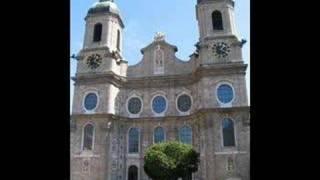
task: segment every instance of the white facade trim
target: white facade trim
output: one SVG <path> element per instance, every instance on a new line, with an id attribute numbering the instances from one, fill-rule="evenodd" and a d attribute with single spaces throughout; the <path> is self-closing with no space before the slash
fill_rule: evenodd
<path id="1" fill-rule="evenodd" d="M 86 153 L 82 153 L 79 155 L 73 155 L 74 158 L 100 158 L 100 155 L 94 154 L 90 153 L 92 154 Z"/>
<path id="2" fill-rule="evenodd" d="M 181 117 L 182 116 L 190 115 L 191 110 L 193 105 L 193 99 L 191 95 L 191 93 L 184 91 L 180 93 L 176 98 L 175 103 L 176 109 Z M 181 95 L 186 95 L 190 97 L 191 101 L 191 105 L 189 110 L 185 112 L 180 111 L 178 107 L 178 100 L 180 96 L 183 96 Z"/>
<path id="3" fill-rule="evenodd" d="M 127 98 L 126 105 L 126 110 L 130 118 L 139 118 L 141 113 L 142 113 L 143 109 L 143 99 L 141 98 L 142 97 L 135 94 L 131 94 L 133 95 L 129 96 L 129 98 Z M 139 112 L 137 114 L 133 114 L 129 111 L 128 106 L 129 100 L 132 98 L 138 98 L 141 102 L 141 108 Z"/>
<path id="4" fill-rule="evenodd" d="M 214 152 L 215 155 L 225 155 L 240 154 L 246 154 L 249 152 L 243 151 L 229 151 L 225 152 Z"/>

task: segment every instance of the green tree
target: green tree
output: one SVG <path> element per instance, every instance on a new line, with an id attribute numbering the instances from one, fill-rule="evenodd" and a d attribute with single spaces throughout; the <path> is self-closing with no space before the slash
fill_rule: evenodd
<path id="1" fill-rule="evenodd" d="M 145 154 L 144 161 L 144 169 L 147 175 L 154 180 L 176 180 L 180 177 L 185 177 L 198 170 L 198 165 L 200 161 L 199 158 L 199 153 L 194 150 L 191 145 L 185 144 L 179 142 L 171 141 L 173 142 L 168 142 L 156 144 L 153 145 L 148 148 Z"/>

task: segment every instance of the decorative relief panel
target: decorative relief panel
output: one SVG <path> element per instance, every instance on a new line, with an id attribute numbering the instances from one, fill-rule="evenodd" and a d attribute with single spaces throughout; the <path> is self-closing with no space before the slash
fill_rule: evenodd
<path id="1" fill-rule="evenodd" d="M 160 45 L 157 45 L 156 49 L 154 53 L 154 74 L 163 74 L 164 72 L 164 51 L 162 50 Z"/>
<path id="2" fill-rule="evenodd" d="M 82 160 L 82 173 L 89 173 L 90 169 L 90 164 L 89 159 L 85 158 Z"/>

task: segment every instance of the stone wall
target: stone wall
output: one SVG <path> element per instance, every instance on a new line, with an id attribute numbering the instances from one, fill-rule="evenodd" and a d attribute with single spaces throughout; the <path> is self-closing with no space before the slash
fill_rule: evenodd
<path id="1" fill-rule="evenodd" d="M 117 38 L 116 40 L 117 34 L 118 29 L 122 37 L 122 33 L 123 30 L 120 24 L 121 24 L 118 18 L 114 16 L 97 15 L 95 16 L 91 16 L 86 19 L 85 37 L 83 47 L 83 49 L 89 48 L 104 47 L 102 46 L 107 47 L 112 51 L 118 50 L 117 49 L 116 44 L 117 42 Z M 94 25 L 98 23 L 102 23 L 102 32 L 101 41 L 97 42 L 93 42 L 93 39 Z M 121 37 L 120 38 L 120 48 L 122 51 L 122 42 L 123 38 Z"/>
<path id="2" fill-rule="evenodd" d="M 138 77 L 159 76 L 163 76 L 179 74 L 188 74 L 192 72 L 192 71 L 196 69 L 197 63 L 195 58 L 191 58 L 190 60 L 186 61 L 181 60 L 176 57 L 175 54 L 178 48 L 169 44 L 163 40 L 164 41 L 155 41 L 146 47 L 141 50 L 143 54 L 143 58 L 138 64 L 134 65 L 128 67 L 128 71 L 127 76 L 130 77 Z M 159 59 L 162 60 L 164 67 L 163 73 L 155 73 L 156 64 L 155 66 L 156 56 L 157 50 L 164 55 Z"/>
<path id="3" fill-rule="evenodd" d="M 94 113 L 108 113 L 115 114 L 117 111 L 120 116 L 130 117 L 127 108 L 127 101 L 133 96 L 137 96 L 141 98 L 143 102 L 143 109 L 139 117 L 154 117 L 158 114 L 154 114 L 151 108 L 152 102 L 152 98 L 157 95 L 164 95 L 167 100 L 167 111 L 162 115 L 167 116 L 177 116 L 186 115 L 180 113 L 177 109 L 177 99 L 181 94 L 185 93 L 191 96 L 192 102 L 192 106 L 190 112 L 187 114 L 191 114 L 201 109 L 222 107 L 217 98 L 217 89 L 220 84 L 227 83 L 233 87 L 235 95 L 230 107 L 248 106 L 246 89 L 245 76 L 236 74 L 234 75 L 223 75 L 211 77 L 205 77 L 193 84 L 186 86 L 173 86 L 169 85 L 161 88 L 151 87 L 141 87 L 136 89 L 126 88 L 119 88 L 111 84 L 88 84 L 75 86 L 73 109 L 73 113 L 87 113 L 83 107 L 83 100 L 88 92 L 98 92 L 98 106 Z"/>
<path id="4" fill-rule="evenodd" d="M 124 180 L 127 179 L 127 169 L 132 165 L 136 165 L 139 169 L 139 179 L 148 179 L 143 169 L 143 159 L 146 149 L 153 144 L 153 132 L 156 127 L 164 127 L 166 141 L 179 140 L 179 129 L 185 125 L 192 127 L 192 143 L 194 147 L 201 155 L 200 170 L 193 175 L 195 180 L 224 179 L 231 177 L 239 177 L 243 180 L 249 180 L 249 128 L 246 123 L 249 117 L 249 112 L 247 108 L 233 108 L 222 110 L 210 110 L 192 115 L 181 117 L 147 118 L 131 119 L 118 116 L 96 116 L 92 118 L 92 116 L 73 116 L 73 120 L 78 125 L 72 133 L 71 146 L 71 164 L 74 180 L 82 179 L 83 175 L 95 180 L 109 179 L 113 180 L 112 176 L 120 178 Z M 222 148 L 221 123 L 224 117 L 230 118 L 235 121 L 236 137 L 236 147 L 230 148 Z M 96 126 L 94 148 L 92 154 L 87 154 L 81 150 L 81 145 L 82 129 L 86 123 L 92 123 Z M 128 154 L 128 135 L 129 129 L 134 127 L 140 130 L 139 154 Z M 83 165 L 80 163 L 89 158 L 93 170 L 90 175 L 82 171 Z M 234 169 L 230 172 L 226 170 L 226 165 L 228 157 L 232 157 L 234 161 Z"/>

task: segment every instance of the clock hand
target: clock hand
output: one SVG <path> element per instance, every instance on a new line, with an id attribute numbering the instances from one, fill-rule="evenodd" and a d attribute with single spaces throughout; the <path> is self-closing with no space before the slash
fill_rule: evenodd
<path id="1" fill-rule="evenodd" d="M 220 47 L 219 49 L 221 53 L 225 53 L 224 47 Z"/>

